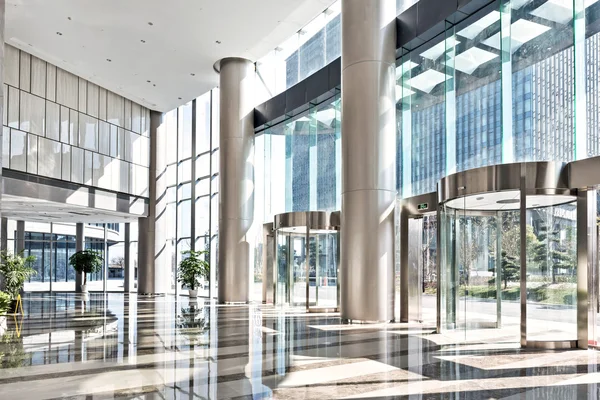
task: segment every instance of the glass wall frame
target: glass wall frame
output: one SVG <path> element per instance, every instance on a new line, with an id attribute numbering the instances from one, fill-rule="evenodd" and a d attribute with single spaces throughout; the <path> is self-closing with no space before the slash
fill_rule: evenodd
<path id="1" fill-rule="evenodd" d="M 203 297 L 216 296 L 216 281 L 218 238 L 219 134 L 219 89 L 214 89 L 201 96 L 165 114 L 164 119 L 167 134 L 170 139 L 165 150 L 167 162 L 166 172 L 166 239 L 165 248 L 171 279 L 170 289 L 172 294 L 186 293 L 188 289 L 182 287 L 177 280 L 177 267 L 184 256 L 181 252 L 190 251 L 206 251 L 206 259 L 211 265 L 209 278 L 200 284 L 199 295 Z"/>

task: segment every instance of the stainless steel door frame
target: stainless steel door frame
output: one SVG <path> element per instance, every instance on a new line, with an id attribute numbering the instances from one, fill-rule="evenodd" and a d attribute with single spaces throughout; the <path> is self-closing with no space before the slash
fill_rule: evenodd
<path id="1" fill-rule="evenodd" d="M 413 285 L 422 284 L 422 259 L 417 254 L 421 252 L 423 228 L 422 219 L 425 215 L 431 215 L 437 213 L 437 191 L 400 200 L 399 213 L 400 278 L 400 301 L 399 308 L 400 322 L 420 321 L 422 313 L 421 295 L 416 296 L 415 292 L 419 289 Z M 437 272 L 439 278 L 439 266 L 436 261 Z M 439 306 L 436 310 L 439 314 Z"/>
<path id="2" fill-rule="evenodd" d="M 275 253 L 277 246 L 273 230 L 273 223 L 268 223 L 263 225 L 263 241 L 262 260 L 263 282 L 263 303 L 268 304 L 274 304 L 275 300 L 275 286 L 274 275 Z"/>

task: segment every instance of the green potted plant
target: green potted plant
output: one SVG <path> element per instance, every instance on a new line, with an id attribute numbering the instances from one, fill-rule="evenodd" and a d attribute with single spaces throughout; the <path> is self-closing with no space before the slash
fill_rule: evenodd
<path id="1" fill-rule="evenodd" d="M 0 273 L 2 275 L 4 290 L 10 297 L 11 303 L 9 310 L 14 312 L 16 309 L 17 299 L 24 286 L 25 281 L 37 273 L 31 266 L 35 261 L 35 256 L 31 256 L 23 257 L 23 253 L 15 254 L 4 252 L 1 254 Z"/>
<path id="2" fill-rule="evenodd" d="M 103 263 L 103 259 L 97 251 L 87 249 L 85 250 L 79 251 L 69 257 L 69 264 L 74 268 L 76 272 L 83 274 L 83 283 L 81 287 L 82 294 L 87 292 L 87 274 L 99 272 L 102 270 Z"/>
<path id="3" fill-rule="evenodd" d="M 201 280 L 204 280 L 208 278 L 210 265 L 206 258 L 208 254 L 208 251 L 196 251 L 188 250 L 181 253 L 185 258 L 180 262 L 178 270 L 178 281 L 184 285 L 189 289 L 189 296 L 193 298 L 197 297 L 197 289 Z"/>

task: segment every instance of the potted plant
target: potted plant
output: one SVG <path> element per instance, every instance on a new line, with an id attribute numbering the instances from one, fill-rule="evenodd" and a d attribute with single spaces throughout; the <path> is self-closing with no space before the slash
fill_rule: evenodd
<path id="1" fill-rule="evenodd" d="M 81 293 L 87 293 L 87 274 L 99 272 L 102 270 L 103 263 L 103 259 L 99 253 L 93 250 L 86 249 L 75 253 L 69 259 L 69 264 L 79 273 L 83 273 L 83 283 L 81 286 Z"/>
<path id="2" fill-rule="evenodd" d="M 210 265 L 206 258 L 208 251 L 196 251 L 189 250 L 181 252 L 185 258 L 180 262 L 178 270 L 178 281 L 189 288 L 189 295 L 191 299 L 197 297 L 197 288 L 201 279 L 208 279 Z"/>
<path id="3" fill-rule="evenodd" d="M 3 252 L 1 256 L 0 269 L 0 273 L 3 279 L 4 291 L 10 296 L 11 302 L 10 311 L 16 312 L 17 298 L 23 288 L 25 281 L 37 273 L 31 266 L 35 261 L 35 256 L 22 257 L 22 253 L 18 254 Z"/>

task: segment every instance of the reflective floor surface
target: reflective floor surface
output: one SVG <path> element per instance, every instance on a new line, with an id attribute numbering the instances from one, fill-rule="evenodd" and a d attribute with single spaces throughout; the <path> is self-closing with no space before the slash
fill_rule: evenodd
<path id="1" fill-rule="evenodd" d="M 600 398 L 600 353 L 592 350 L 550 351 L 520 350 L 517 344 L 498 340 L 493 344 L 476 342 L 457 344 L 442 336 L 433 334 L 431 327 L 414 324 L 364 325 L 342 325 L 337 315 L 314 315 L 291 309 L 283 310 L 264 305 L 218 306 L 202 300 L 192 303 L 185 297 L 149 297 L 119 294 L 90 294 L 86 300 L 73 294 L 29 294 L 24 300 L 25 316 L 10 316 L 0 329 L 0 399 L 229 399 L 321 399 L 344 398 L 471 399 L 595 399 Z"/>

